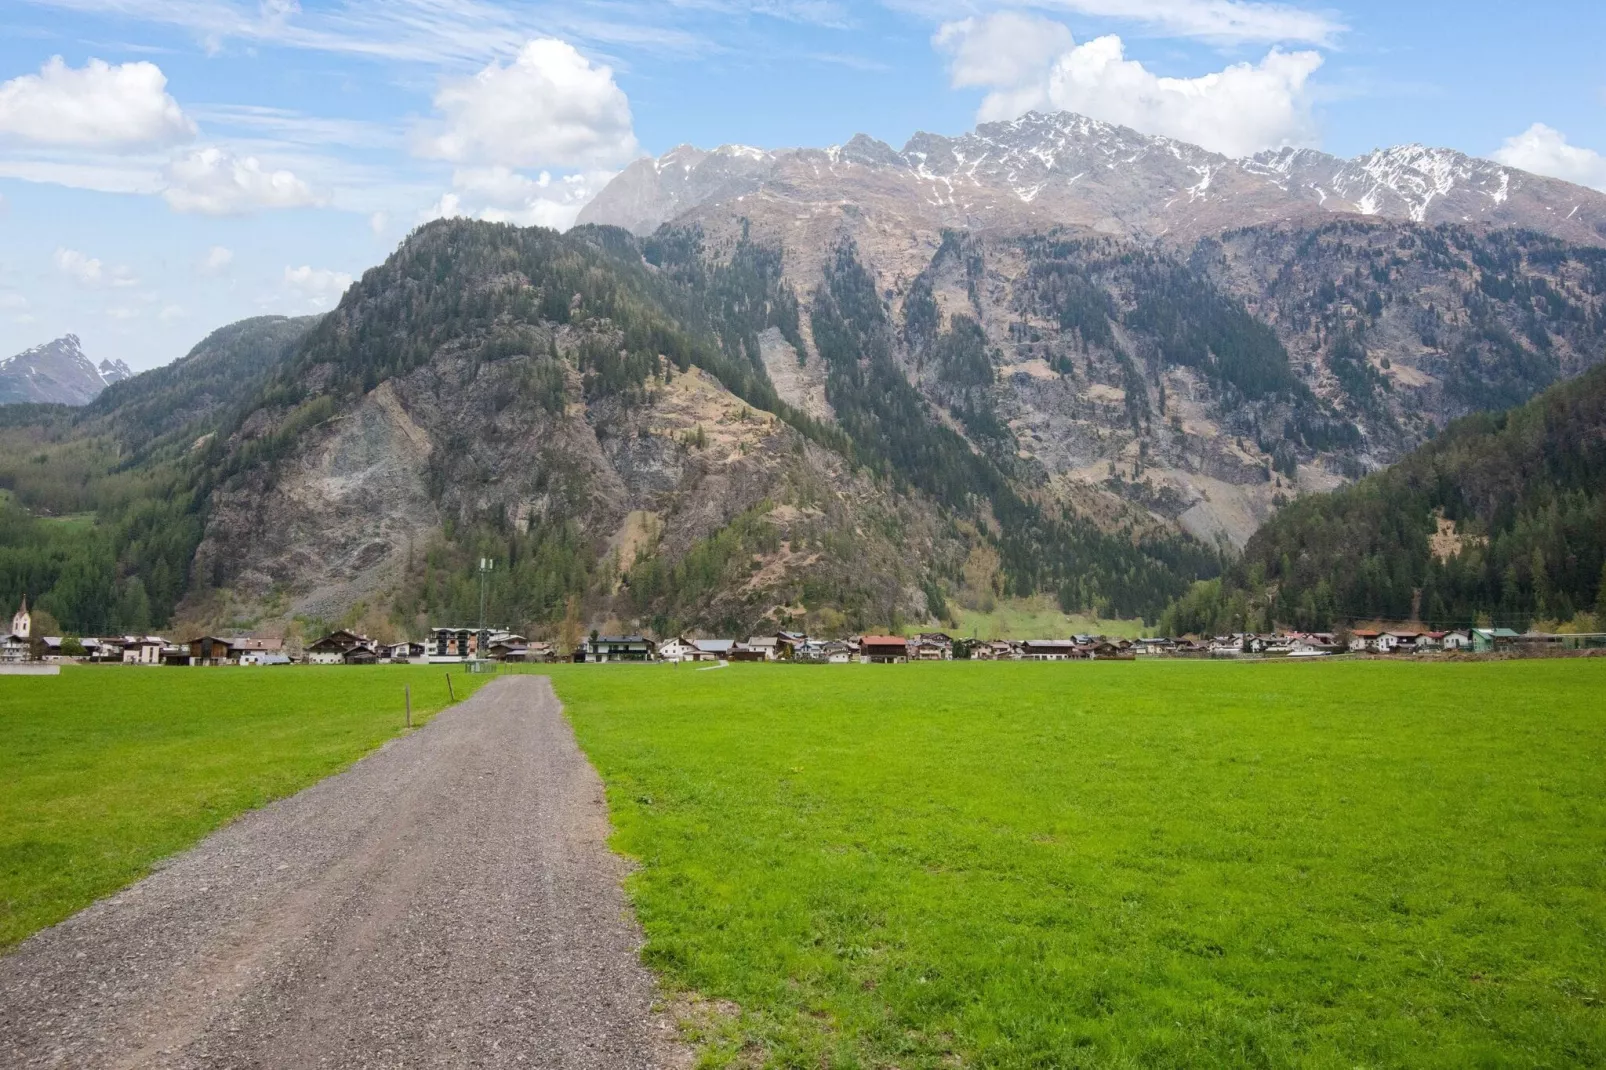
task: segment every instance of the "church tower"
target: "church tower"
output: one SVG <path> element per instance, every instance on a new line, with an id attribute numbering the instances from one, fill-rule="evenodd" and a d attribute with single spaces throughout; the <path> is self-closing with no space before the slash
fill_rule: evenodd
<path id="1" fill-rule="evenodd" d="M 25 639 L 30 638 L 31 628 L 31 615 L 28 609 L 25 593 L 20 606 L 13 618 L 11 631 L 13 636 Z"/>

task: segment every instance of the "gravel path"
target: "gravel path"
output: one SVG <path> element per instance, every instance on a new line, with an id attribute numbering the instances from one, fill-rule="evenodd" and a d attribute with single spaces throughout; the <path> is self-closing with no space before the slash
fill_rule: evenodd
<path id="1" fill-rule="evenodd" d="M 618 885 L 623 866 L 605 845 L 607 821 L 600 781 L 578 748 L 546 678 L 510 677 L 493 682 L 416 733 L 394 741 L 341 774 L 236 821 L 140 882 L 26 941 L 0 962 L 0 1067 L 209 1068 L 553 1067 L 633 1070 L 682 1061 L 667 1030 L 652 1014 L 653 981 L 638 961 L 640 938 Z"/>

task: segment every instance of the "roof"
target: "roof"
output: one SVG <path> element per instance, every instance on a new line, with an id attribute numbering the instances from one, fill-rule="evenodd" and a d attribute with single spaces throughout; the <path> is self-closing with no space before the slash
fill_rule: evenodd
<path id="1" fill-rule="evenodd" d="M 630 635 L 628 636 L 599 636 L 596 642 L 600 643 L 615 644 L 625 643 L 626 644 L 644 644 L 650 642 L 646 638 L 638 635 Z"/>
<path id="2" fill-rule="evenodd" d="M 736 643 L 732 639 L 700 639 L 693 641 L 692 645 L 700 651 L 716 653 L 722 653 L 730 651 Z"/>
<path id="3" fill-rule="evenodd" d="M 283 638 L 271 638 L 246 637 L 231 642 L 240 650 L 269 652 L 281 650 L 283 646 Z"/>
<path id="4" fill-rule="evenodd" d="M 875 646 L 898 645 L 907 646 L 908 640 L 901 636 L 886 636 L 866 635 L 861 640 L 861 645 L 871 645 Z"/>

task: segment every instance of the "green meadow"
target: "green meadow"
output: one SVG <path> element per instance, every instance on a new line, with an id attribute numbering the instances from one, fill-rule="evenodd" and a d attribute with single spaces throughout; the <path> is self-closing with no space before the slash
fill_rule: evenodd
<path id="1" fill-rule="evenodd" d="M 1132 663 L 674 667 L 554 666 L 550 670 L 582 743 L 605 778 L 619 850 L 639 861 L 629 887 L 647 937 L 645 957 L 682 1001 L 705 1065 L 809 1067 L 1598 1066 L 1606 1063 L 1606 660 L 1490 663 Z"/>
<path id="2" fill-rule="evenodd" d="M 126 668 L 69 666 L 57 677 L 0 676 L 0 949 L 144 875 L 155 861 L 187 847 L 242 812 L 287 795 L 339 770 L 404 729 L 403 685 L 411 685 L 415 725 L 448 705 L 444 669 L 417 667 Z M 487 678 L 454 674 L 453 685 L 460 700 Z"/>

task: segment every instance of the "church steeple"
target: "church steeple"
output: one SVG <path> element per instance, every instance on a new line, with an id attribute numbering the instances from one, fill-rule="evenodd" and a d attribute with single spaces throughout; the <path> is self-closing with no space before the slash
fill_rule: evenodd
<path id="1" fill-rule="evenodd" d="M 19 609 L 14 615 L 12 623 L 12 635 L 18 638 L 30 638 L 31 628 L 31 615 L 28 608 L 26 593 L 23 594 Z"/>

